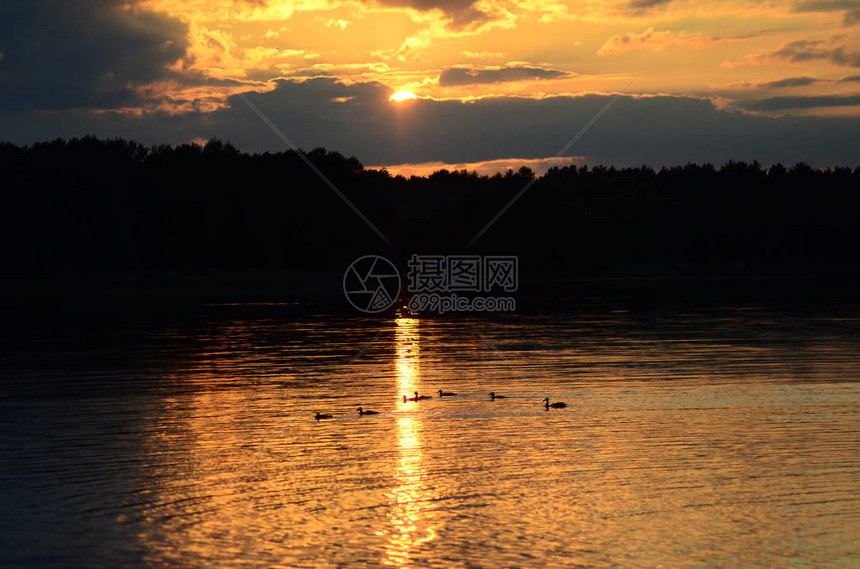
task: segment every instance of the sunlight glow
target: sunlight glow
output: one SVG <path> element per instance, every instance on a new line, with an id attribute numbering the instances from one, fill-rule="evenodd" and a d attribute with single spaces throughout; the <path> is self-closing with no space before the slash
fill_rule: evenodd
<path id="1" fill-rule="evenodd" d="M 402 90 L 396 92 L 389 97 L 389 100 L 397 102 L 401 102 L 407 100 L 412 100 L 417 99 L 417 96 L 413 93 L 409 91 Z"/>
<path id="2" fill-rule="evenodd" d="M 436 539 L 438 535 L 436 525 L 426 518 L 428 506 L 434 491 L 426 485 L 427 469 L 423 463 L 422 418 L 415 404 L 404 405 L 404 411 L 396 419 L 397 445 L 399 457 L 394 475 L 398 484 L 390 495 L 392 506 L 389 515 L 391 526 L 382 531 L 389 541 L 386 547 L 387 557 L 383 562 L 387 565 L 404 569 L 412 567 L 413 554 L 422 550 L 423 545 Z M 410 394 L 418 389 L 420 352 L 419 319 L 397 318 L 395 333 L 396 358 L 395 363 L 398 393 Z"/>
<path id="3" fill-rule="evenodd" d="M 395 338 L 397 354 L 397 358 L 395 362 L 397 381 L 398 397 L 403 394 L 411 397 L 413 392 L 417 390 L 419 352 L 419 320 L 410 318 L 396 318 Z"/>

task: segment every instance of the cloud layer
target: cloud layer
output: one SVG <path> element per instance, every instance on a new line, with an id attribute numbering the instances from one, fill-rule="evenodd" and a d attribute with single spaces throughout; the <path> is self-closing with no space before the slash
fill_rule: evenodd
<path id="1" fill-rule="evenodd" d="M 518 3 L 484 0 L 98 0 L 83 3 L 55 0 L 5 0 L 0 10 L 0 136 L 18 142 L 88 134 L 137 138 L 148 143 L 179 142 L 219 136 L 249 150 L 279 149 L 280 142 L 234 93 L 237 86 L 297 143 L 306 148 L 320 145 L 358 156 L 367 163 L 479 163 L 510 158 L 536 159 L 553 155 L 608 102 L 607 96 L 633 80 L 630 91 L 571 150 L 590 161 L 670 163 L 724 159 L 844 162 L 857 155 L 858 80 L 860 49 L 852 19 L 858 4 L 844 0 L 794 0 L 784 3 L 714 0 L 704 10 L 690 2 L 666 0 L 612 0 L 574 4 L 543 0 Z M 419 100 L 395 105 L 387 97 L 398 90 L 414 91 Z"/>
<path id="2" fill-rule="evenodd" d="M 855 0 L 802 0 L 793 7 L 794 11 L 802 13 L 811 12 L 830 12 L 835 11 L 844 13 L 844 25 L 849 26 L 860 23 L 860 7 Z"/>
<path id="3" fill-rule="evenodd" d="M 525 66 L 518 66 L 514 67 L 486 68 L 474 68 L 460 67 L 444 69 L 439 76 L 438 81 L 441 86 L 452 86 L 506 82 L 567 77 L 572 74 L 559 70 Z"/>
<path id="4" fill-rule="evenodd" d="M 0 112 L 86 108 L 115 108 L 139 102 L 138 88 L 154 81 L 172 75 L 167 67 L 183 56 L 187 45 L 187 26 L 178 21 L 155 13 L 134 10 L 123 0 L 103 0 L 88 2 L 61 2 L 49 0 L 4 0 L 0 22 L 0 87 L 4 94 L 0 101 Z"/>
<path id="5" fill-rule="evenodd" d="M 839 66 L 860 67 L 860 52 L 852 51 L 844 45 L 829 46 L 822 40 L 799 40 L 785 44 L 779 49 L 765 55 L 763 59 L 783 59 L 795 62 L 802 62 L 824 60 Z"/>
<path id="6" fill-rule="evenodd" d="M 541 99 L 489 98 L 469 102 L 420 100 L 394 104 L 387 100 L 391 90 L 378 82 L 347 86 L 333 79 L 323 78 L 302 82 L 281 80 L 272 92 L 247 94 L 250 100 L 297 145 L 307 149 L 322 145 L 356 157 L 369 164 L 420 163 L 434 161 L 449 163 L 477 162 L 507 157 L 537 158 L 555 155 L 610 100 L 606 95 L 564 96 Z M 757 159 L 765 163 L 806 161 L 817 165 L 840 164 L 856 165 L 860 136 L 860 118 L 787 117 L 772 118 L 722 110 L 706 99 L 674 96 L 623 96 L 569 151 L 591 162 L 651 165 Z M 226 108 L 211 113 L 134 119 L 115 114 L 102 114 L 96 117 L 80 113 L 58 127 L 55 121 L 22 125 L 0 119 L 0 128 L 19 142 L 46 138 L 46 132 L 68 136 L 91 132 L 104 136 L 119 133 L 151 143 L 187 141 L 218 136 L 244 149 L 259 151 L 284 148 L 284 144 L 239 97 L 233 96 Z M 776 99 L 758 104 L 769 109 L 810 104 L 831 105 L 833 100 Z"/>
<path id="7" fill-rule="evenodd" d="M 852 106 L 860 104 L 860 95 L 844 96 L 833 95 L 829 96 L 789 96 L 773 97 L 752 102 L 746 104 L 745 107 L 751 110 L 764 111 L 781 111 L 793 109 L 805 109 L 812 108 Z"/>

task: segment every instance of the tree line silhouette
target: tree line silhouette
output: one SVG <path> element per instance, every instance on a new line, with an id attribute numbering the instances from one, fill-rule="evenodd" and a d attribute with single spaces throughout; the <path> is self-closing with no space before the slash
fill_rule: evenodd
<path id="1" fill-rule="evenodd" d="M 0 167 L 3 274 L 56 279 L 86 271 L 111 275 L 166 271 L 208 271 L 215 274 L 239 270 L 315 268 L 341 271 L 356 257 L 376 252 L 403 265 L 411 253 L 519 255 L 521 277 L 559 277 L 744 274 L 857 274 L 860 233 L 860 168 L 814 169 L 805 164 L 764 168 L 757 162 L 729 162 L 721 166 L 692 164 L 659 169 L 569 165 L 550 169 L 471 247 L 465 246 L 535 175 L 527 168 L 486 177 L 467 171 L 440 170 L 426 177 L 404 177 L 364 167 L 358 159 L 320 148 L 307 152 L 307 157 L 397 248 L 393 251 L 292 151 L 249 154 L 216 139 L 203 144 L 145 146 L 132 141 L 87 137 L 28 145 L 0 144 Z"/>

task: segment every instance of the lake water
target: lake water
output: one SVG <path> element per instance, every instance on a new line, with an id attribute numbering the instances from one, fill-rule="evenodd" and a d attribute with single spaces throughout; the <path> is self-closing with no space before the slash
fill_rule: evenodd
<path id="1" fill-rule="evenodd" d="M 0 566 L 16 567 L 858 567 L 860 557 L 860 309 L 798 310 L 741 304 L 708 309 L 580 310 L 567 314 L 428 320 L 386 320 L 316 314 L 290 305 L 206 306 L 190 318 L 133 324 L 118 318 L 85 329 L 41 320 L 4 332 L 0 395 Z M 457 396 L 402 403 L 402 394 L 434 394 L 440 388 Z M 545 411 L 543 397 L 568 403 L 565 409 Z M 314 421 L 315 411 L 335 415 L 331 420 Z M 359 417 L 358 405 L 381 414 Z M 507 398 L 490 401 L 491 390 Z"/>

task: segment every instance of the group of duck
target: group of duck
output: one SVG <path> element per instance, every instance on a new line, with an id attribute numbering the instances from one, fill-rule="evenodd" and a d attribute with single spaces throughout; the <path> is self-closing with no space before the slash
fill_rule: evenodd
<path id="1" fill-rule="evenodd" d="M 406 395 L 401 396 L 403 403 L 420 401 L 433 398 L 433 396 L 420 395 L 416 390 L 411 398 Z M 551 408 L 558 409 L 567 407 L 566 403 L 562 402 L 550 402 L 549 397 L 542 400 L 547 411 Z M 363 407 L 358 407 L 358 416 L 371 415 L 378 415 L 379 412 L 371 410 L 364 410 Z M 450 397 L 458 395 L 452 392 L 447 392 L 440 389 L 437 392 L 439 398 Z M 324 414 L 317 412 L 315 416 L 316 421 L 335 417 L 330 414 Z M 489 392 L 490 402 L 499 399 L 506 399 L 505 395 L 498 395 L 494 392 Z"/>

